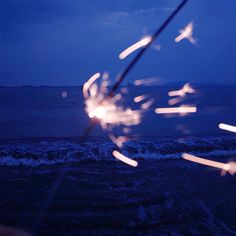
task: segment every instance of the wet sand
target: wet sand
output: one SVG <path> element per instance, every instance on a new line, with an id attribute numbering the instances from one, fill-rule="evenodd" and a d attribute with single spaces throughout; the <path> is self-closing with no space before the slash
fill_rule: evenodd
<path id="1" fill-rule="evenodd" d="M 236 235 L 236 177 L 228 175 L 222 177 L 219 170 L 201 166 L 182 160 L 162 160 L 158 161 L 139 161 L 139 168 L 133 168 L 118 162 L 103 161 L 99 162 L 83 162 L 72 165 L 67 173 L 56 194 L 35 235 L 147 235 Z M 45 199 L 51 187 L 63 165 L 55 165 L 40 167 L 7 167 L 1 166 L 0 177 L 0 224 L 17 227 L 30 232 Z M 227 161 L 223 157 L 221 161 Z"/>

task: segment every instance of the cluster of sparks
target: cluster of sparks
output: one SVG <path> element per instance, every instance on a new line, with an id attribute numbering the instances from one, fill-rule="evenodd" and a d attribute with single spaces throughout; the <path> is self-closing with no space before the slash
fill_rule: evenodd
<path id="1" fill-rule="evenodd" d="M 135 103 L 139 103 L 143 102 L 138 110 L 133 110 L 129 108 L 125 108 L 120 101 L 122 100 L 122 92 L 112 96 L 108 96 L 108 87 L 109 83 L 108 79 L 108 75 L 104 73 L 100 84 L 97 83 L 98 78 L 102 77 L 100 73 L 96 73 L 83 85 L 83 94 L 85 98 L 86 111 L 90 118 L 99 120 L 102 127 L 108 134 L 111 140 L 117 147 L 121 149 L 124 143 L 129 139 L 125 135 L 128 131 L 130 126 L 141 124 L 142 114 L 153 105 L 154 100 L 150 99 L 148 95 L 139 95 L 133 99 Z M 183 159 L 205 165 L 221 169 L 223 175 L 227 172 L 233 175 L 236 173 L 236 162 L 223 163 L 209 160 L 186 153 L 182 154 Z M 188 82 L 181 89 L 168 92 L 169 99 L 168 104 L 171 106 L 182 102 L 187 94 L 191 94 L 196 92 Z M 154 113 L 161 114 L 176 114 L 183 115 L 197 112 L 197 106 L 179 105 L 181 106 L 156 108 Z M 121 61 L 137 50 L 152 42 L 152 36 L 147 36 L 130 46 L 119 54 Z M 190 22 L 185 28 L 180 30 L 180 35 L 175 38 L 175 42 L 177 43 L 184 39 L 189 40 L 193 44 L 197 43 L 193 36 L 193 22 Z M 115 149 L 112 153 L 115 158 L 131 166 L 136 167 L 138 166 L 138 162 L 127 157 Z M 149 85 L 157 82 L 159 78 L 155 77 L 152 78 L 137 80 L 133 84 L 137 86 L 142 85 Z M 233 132 L 236 132 L 236 127 L 234 126 L 221 123 L 218 128 Z M 113 127 L 123 126 L 123 131 L 124 135 L 116 137 L 113 133 Z"/>
<path id="2" fill-rule="evenodd" d="M 96 73 L 84 84 L 83 89 L 83 94 L 85 98 L 85 109 L 91 119 L 97 119 L 100 123 L 103 129 L 107 132 L 110 139 L 118 148 L 122 148 L 124 142 L 128 141 L 128 137 L 124 135 L 129 131 L 129 127 L 134 125 L 138 125 L 141 121 L 142 114 L 152 105 L 153 101 L 150 99 L 148 100 L 141 96 L 134 98 L 134 101 L 137 103 L 146 100 L 145 102 L 140 105 L 140 109 L 134 110 L 130 108 L 125 108 L 122 104 L 122 92 L 117 94 L 113 96 L 108 96 L 109 77 L 107 73 L 103 74 L 100 85 L 97 80 L 101 77 L 101 73 Z M 113 156 L 122 161 L 132 166 L 137 166 L 137 162 L 125 156 L 117 150 L 113 152 Z M 123 135 L 116 137 L 113 132 L 113 129 L 122 126 Z"/>

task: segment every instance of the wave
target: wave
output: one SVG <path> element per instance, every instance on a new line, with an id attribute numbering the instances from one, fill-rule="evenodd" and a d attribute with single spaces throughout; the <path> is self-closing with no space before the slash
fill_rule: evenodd
<path id="1" fill-rule="evenodd" d="M 29 166 L 50 165 L 60 163 L 71 162 L 94 161 L 116 161 L 116 160 L 111 153 L 116 148 L 115 145 L 108 141 L 97 139 L 86 143 L 80 144 L 76 140 L 70 139 L 36 139 L 29 140 L 0 140 L 0 165 L 11 166 L 15 166 L 24 165 Z M 137 160 L 153 160 L 174 159 L 181 158 L 181 153 L 186 152 L 207 157 L 230 156 L 228 157 L 236 156 L 236 136 L 205 136 L 203 137 L 171 138 L 144 138 L 126 142 L 122 150 L 123 154 Z"/>

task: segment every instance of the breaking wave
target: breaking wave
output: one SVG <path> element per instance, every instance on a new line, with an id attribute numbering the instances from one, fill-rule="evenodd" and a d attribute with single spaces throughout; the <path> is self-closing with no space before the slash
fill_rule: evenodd
<path id="1" fill-rule="evenodd" d="M 19 140 L 0 140 L 0 165 L 14 166 L 23 165 L 30 166 L 49 165 L 68 162 L 95 161 L 117 161 L 111 154 L 115 147 L 112 143 L 106 140 L 97 139 L 81 144 L 75 139 L 41 139 Z M 122 153 L 129 156 L 129 157 L 138 160 L 140 159 L 147 160 L 176 159 L 181 157 L 182 152 L 186 152 L 207 157 L 227 156 L 231 157 L 236 156 L 236 136 L 212 136 L 208 137 L 171 138 L 149 138 L 139 139 L 125 143 Z"/>

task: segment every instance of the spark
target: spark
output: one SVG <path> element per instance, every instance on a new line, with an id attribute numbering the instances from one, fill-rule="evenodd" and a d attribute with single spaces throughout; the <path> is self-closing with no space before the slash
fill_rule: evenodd
<path id="1" fill-rule="evenodd" d="M 61 95 L 63 97 L 61 98 L 66 98 L 68 94 L 67 95 L 67 91 L 63 91 Z"/>
<path id="2" fill-rule="evenodd" d="M 151 36 L 147 36 L 145 37 L 139 41 L 135 43 L 123 51 L 119 54 L 119 58 L 122 60 L 126 58 L 129 55 L 138 49 L 144 46 L 145 46 L 152 41 L 152 37 Z"/>
<path id="3" fill-rule="evenodd" d="M 187 153 L 183 153 L 182 156 L 183 159 L 187 160 L 204 165 L 217 168 L 222 170 L 221 174 L 223 174 L 223 175 L 227 172 L 233 175 L 236 173 L 236 162 L 223 163 L 210 160 L 198 157 Z"/>
<path id="4" fill-rule="evenodd" d="M 141 110 L 133 110 L 129 108 L 125 108 L 121 105 L 117 104 L 121 98 L 121 94 L 117 94 L 116 96 L 106 98 L 108 85 L 104 83 L 103 79 L 100 87 L 95 82 L 99 75 L 96 74 L 90 78 L 84 85 L 83 92 L 85 96 L 85 103 L 86 107 L 85 109 L 89 116 L 91 118 L 95 117 L 99 119 L 102 126 L 105 130 L 109 126 L 115 126 L 124 125 L 129 126 L 139 124 L 141 121 Z"/>
<path id="5" fill-rule="evenodd" d="M 229 124 L 220 123 L 219 126 L 219 128 L 225 130 L 236 133 L 236 126 L 228 125 Z"/>
<path id="6" fill-rule="evenodd" d="M 125 156 L 119 152 L 115 150 L 112 152 L 112 153 L 114 157 L 127 164 L 131 166 L 136 167 L 138 166 L 138 162 L 129 158 Z"/>
<path id="7" fill-rule="evenodd" d="M 111 139 L 113 143 L 117 145 L 119 148 L 123 147 L 123 143 L 124 143 L 129 140 L 128 139 L 126 136 L 122 136 L 116 137 L 112 134 L 109 134 L 109 138 Z"/>
<path id="8" fill-rule="evenodd" d="M 144 110 L 148 109 L 153 105 L 154 101 L 155 100 L 151 99 L 141 105 L 141 108 Z"/>
<path id="9" fill-rule="evenodd" d="M 169 96 L 179 96 L 183 97 L 188 93 L 194 93 L 195 91 L 191 86 L 189 83 L 186 83 L 180 90 L 170 91 L 168 93 Z"/>
<path id="10" fill-rule="evenodd" d="M 179 113 L 185 114 L 186 113 L 194 113 L 198 110 L 197 109 L 196 107 L 181 106 L 179 107 L 162 108 L 156 108 L 155 111 L 157 114 L 164 114 Z"/>
<path id="11" fill-rule="evenodd" d="M 192 37 L 193 33 L 193 29 L 194 27 L 193 22 L 191 22 L 183 29 L 182 29 L 179 31 L 180 35 L 175 38 L 175 41 L 176 43 L 179 42 L 185 38 L 189 40 L 192 44 L 196 44 L 196 40 Z"/>
<path id="12" fill-rule="evenodd" d="M 134 102 L 138 103 L 144 100 L 149 96 L 146 95 L 139 95 L 141 96 L 137 96 L 134 98 Z"/>
<path id="13" fill-rule="evenodd" d="M 104 106 L 99 106 L 93 110 L 89 112 L 89 117 L 92 118 L 96 117 L 96 118 L 100 119 L 104 118 L 104 117 L 106 114 L 106 110 Z"/>
<path id="14" fill-rule="evenodd" d="M 170 105 L 174 105 L 183 101 L 183 97 L 174 97 L 176 98 L 169 99 L 168 104 Z"/>
<path id="15" fill-rule="evenodd" d="M 157 77 L 151 77 L 149 78 L 136 80 L 134 81 L 134 85 L 138 86 L 141 85 L 148 85 L 146 86 L 150 85 L 153 85 L 160 81 L 161 80 Z"/>
<path id="16" fill-rule="evenodd" d="M 88 91 L 91 85 L 100 77 L 100 73 L 96 73 L 91 77 L 89 78 L 87 82 L 84 83 L 83 88 L 83 93 L 84 97 L 88 97 L 89 95 L 88 96 Z"/>
<path id="17" fill-rule="evenodd" d="M 148 104 L 144 105 L 144 107 L 141 106 L 141 109 L 132 110 L 131 108 L 125 108 L 122 104 L 122 95 L 123 94 L 119 93 L 111 97 L 107 96 L 109 84 L 108 78 L 107 76 L 103 76 L 100 83 L 97 82 L 97 80 L 100 76 L 100 73 L 97 73 L 91 77 L 84 85 L 83 89 L 83 93 L 85 97 L 85 109 L 88 114 L 90 118 L 97 118 L 101 125 L 104 130 L 108 131 L 110 139 L 120 148 L 124 142 L 128 139 L 123 136 L 116 138 L 112 133 L 113 128 L 117 127 L 122 125 L 124 129 L 129 126 L 138 125 L 141 121 L 142 113 L 148 108 Z"/>

